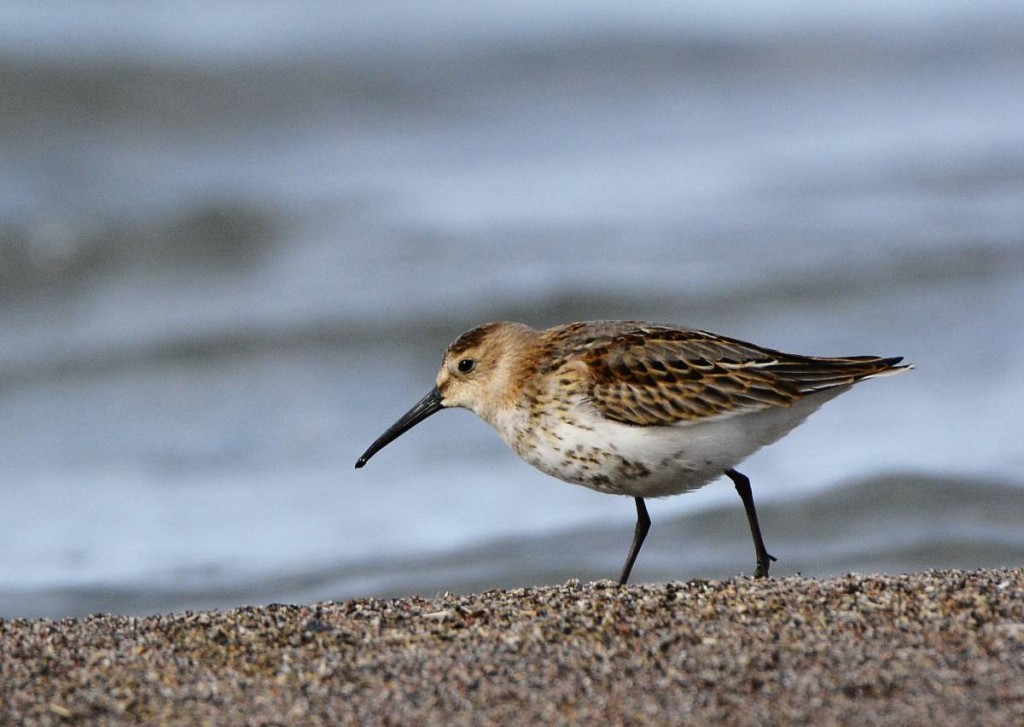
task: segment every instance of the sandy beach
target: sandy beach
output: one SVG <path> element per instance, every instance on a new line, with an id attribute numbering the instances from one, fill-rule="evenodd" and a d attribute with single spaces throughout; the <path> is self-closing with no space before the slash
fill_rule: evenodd
<path id="1" fill-rule="evenodd" d="M 822 581 L 806 579 L 698 581 L 618 587 L 609 582 L 388 600 L 364 599 L 299 606 L 281 605 L 138 618 L 102 615 L 81 619 L 0 621 L 2 681 L 0 719 L 4 724 L 259 724 L 677 724 L 681 723 L 768 724 L 1014 724 L 1024 722 L 1024 569 L 932 572 L 907 575 L 851 575 Z"/>

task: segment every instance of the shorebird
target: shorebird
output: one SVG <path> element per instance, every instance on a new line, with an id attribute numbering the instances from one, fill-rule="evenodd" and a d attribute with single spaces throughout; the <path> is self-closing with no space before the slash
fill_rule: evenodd
<path id="1" fill-rule="evenodd" d="M 772 557 L 765 548 L 748 478 L 734 468 L 750 454 L 784 436 L 826 402 L 862 380 L 907 371 L 901 357 L 858 356 L 827 358 L 789 354 L 702 330 L 634 321 L 574 322 L 539 331 L 519 322 L 491 322 L 460 335 L 445 351 L 434 388 L 371 444 L 354 466 L 361 468 L 378 451 L 412 427 L 445 408 L 459 407 L 471 410 L 490 425 L 518 456 L 548 475 L 602 492 L 634 497 L 637 515 L 634 536 L 618 581 L 626 585 L 651 523 L 644 499 L 692 491 L 724 474 L 731 479 L 743 503 L 755 548 L 755 578 L 767 577 Z"/>

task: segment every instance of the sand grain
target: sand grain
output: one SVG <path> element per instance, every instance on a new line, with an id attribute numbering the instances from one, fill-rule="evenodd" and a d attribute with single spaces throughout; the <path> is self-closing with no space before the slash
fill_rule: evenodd
<path id="1" fill-rule="evenodd" d="M 1024 724 L 1024 569 L 925 573 L 902 576 L 849 576 L 822 581 L 795 578 L 758 582 L 746 579 L 617 587 L 606 583 L 485 592 L 480 594 L 263 607 L 135 618 L 102 615 L 83 619 L 0 621 L 0 720 L 8 724 L 403 724 L 668 724 L 721 722 L 727 724 Z"/>

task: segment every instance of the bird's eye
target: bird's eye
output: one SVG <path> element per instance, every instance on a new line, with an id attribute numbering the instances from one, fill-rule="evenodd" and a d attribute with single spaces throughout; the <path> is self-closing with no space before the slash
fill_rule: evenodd
<path id="1" fill-rule="evenodd" d="M 457 365 L 457 367 L 459 372 L 465 374 L 471 372 L 474 368 L 476 362 L 472 359 L 461 359 Z"/>

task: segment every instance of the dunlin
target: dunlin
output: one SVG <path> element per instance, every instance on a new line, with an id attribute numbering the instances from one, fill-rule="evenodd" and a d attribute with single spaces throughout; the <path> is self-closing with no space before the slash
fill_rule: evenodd
<path id="1" fill-rule="evenodd" d="M 826 402 L 862 380 L 909 370 L 900 357 L 865 356 L 826 358 L 789 354 L 704 331 L 635 321 L 576 322 L 538 331 L 520 323 L 490 322 L 464 333 L 447 348 L 433 389 L 374 442 L 356 462 L 357 469 L 391 441 L 436 412 L 450 407 L 468 408 L 492 426 L 517 455 L 546 474 L 602 492 L 634 497 L 637 514 L 636 531 L 618 582 L 625 584 L 651 524 L 644 499 L 693 491 L 725 473 L 731 479 L 742 500 L 755 546 L 755 577 L 767 577 L 772 556 L 765 549 L 748 478 L 733 468 L 749 455 L 785 435 Z"/>

